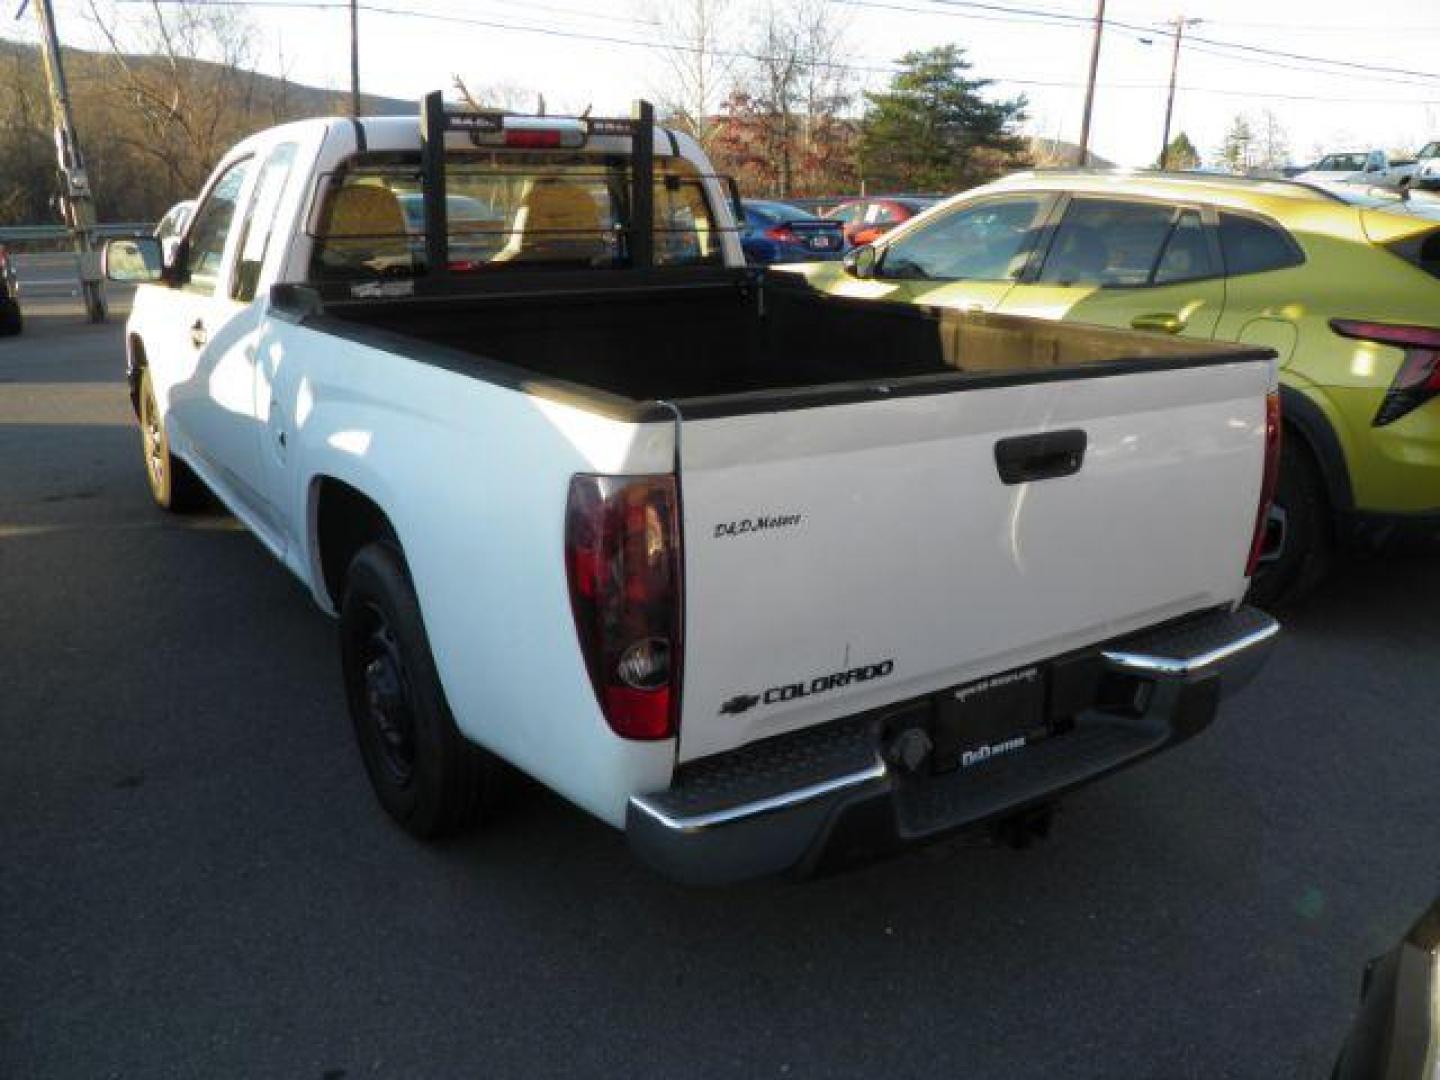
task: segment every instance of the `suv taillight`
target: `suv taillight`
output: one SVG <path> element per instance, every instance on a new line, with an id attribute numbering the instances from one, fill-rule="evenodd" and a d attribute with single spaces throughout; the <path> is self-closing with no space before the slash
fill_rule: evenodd
<path id="1" fill-rule="evenodd" d="M 1246 568 L 1246 576 L 1252 578 L 1263 553 L 1267 536 L 1269 514 L 1275 493 L 1279 470 L 1281 446 L 1281 403 L 1278 391 L 1272 391 L 1267 394 L 1266 405 L 1265 452 L 1260 496 L 1250 552 Z"/>
<path id="2" fill-rule="evenodd" d="M 682 650 L 680 525 L 674 476 L 620 477 L 577 475 L 572 478 L 566 514 L 565 547 L 569 590 L 579 641 L 599 704 L 610 727 L 623 738 L 651 740 L 670 738 L 677 731 Z"/>
<path id="3" fill-rule="evenodd" d="M 1397 325 L 1358 320 L 1331 319 L 1330 326 L 1334 332 L 1344 337 L 1403 349 L 1404 357 L 1401 366 L 1372 422 L 1373 426 L 1384 426 L 1397 420 L 1440 394 L 1440 329 L 1409 325 Z"/>
<path id="4" fill-rule="evenodd" d="M 778 225 L 767 230 L 764 234 L 767 238 L 784 243 L 793 243 L 798 242 L 798 237 L 790 226 L 786 225 Z"/>

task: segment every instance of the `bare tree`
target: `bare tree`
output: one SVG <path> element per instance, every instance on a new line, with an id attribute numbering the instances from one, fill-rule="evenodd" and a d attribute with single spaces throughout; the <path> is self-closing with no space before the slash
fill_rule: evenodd
<path id="1" fill-rule="evenodd" d="M 455 75 L 452 84 L 462 100 L 473 109 L 482 111 L 499 110 L 511 112 L 540 112 L 539 105 L 545 100 L 538 92 L 509 81 L 493 82 L 477 86 L 473 92 L 461 76 Z"/>
<path id="2" fill-rule="evenodd" d="M 121 20 L 113 5 L 87 0 L 89 16 L 109 47 L 110 71 L 119 91 L 132 107 L 128 115 L 132 122 L 113 135 L 155 161 L 181 190 L 197 190 L 216 161 L 234 141 L 256 128 L 286 117 L 276 115 L 272 95 L 257 95 L 257 39 L 253 26 L 234 8 L 215 5 L 164 6 L 153 0 L 140 20 Z"/>
<path id="3" fill-rule="evenodd" d="M 853 97 L 854 73 L 845 63 L 845 26 L 825 0 L 770 0 L 763 12 L 756 50 L 738 69 L 734 91 L 727 103 L 722 155 L 738 157 L 740 166 L 759 180 L 759 187 L 782 198 L 843 182 L 835 167 L 852 156 L 848 152 L 854 126 L 840 116 Z"/>
<path id="4" fill-rule="evenodd" d="M 1288 164 L 1290 152 L 1288 137 L 1284 128 L 1271 110 L 1265 109 L 1261 114 L 1256 125 L 1257 132 L 1255 140 L 1255 165 L 1264 170 L 1279 170 Z"/>
<path id="5" fill-rule="evenodd" d="M 659 103 L 668 120 L 688 132 L 708 151 L 716 135 L 714 119 L 729 91 L 735 62 L 728 30 L 735 7 L 734 0 L 678 0 L 669 4 L 657 1 L 647 3 L 643 13 L 654 22 L 664 74 L 656 90 Z"/>

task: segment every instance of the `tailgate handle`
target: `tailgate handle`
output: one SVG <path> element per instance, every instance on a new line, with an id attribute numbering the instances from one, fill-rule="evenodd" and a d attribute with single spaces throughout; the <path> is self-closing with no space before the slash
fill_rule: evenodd
<path id="1" fill-rule="evenodd" d="M 1005 484 L 1010 485 L 1073 475 L 1081 469 L 1087 444 L 1087 434 L 1084 430 L 1073 429 L 1000 439 L 995 445 L 995 460 L 1000 477 Z"/>

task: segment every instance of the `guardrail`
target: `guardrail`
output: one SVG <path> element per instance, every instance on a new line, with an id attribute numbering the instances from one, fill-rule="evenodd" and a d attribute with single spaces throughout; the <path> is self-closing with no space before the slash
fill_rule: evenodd
<path id="1" fill-rule="evenodd" d="M 0 244 L 26 243 L 67 242 L 71 236 L 69 230 L 61 225 L 43 225 L 39 226 L 22 226 L 0 227 Z M 95 226 L 95 234 L 99 239 L 150 234 L 154 229 L 154 223 L 111 223 Z"/>

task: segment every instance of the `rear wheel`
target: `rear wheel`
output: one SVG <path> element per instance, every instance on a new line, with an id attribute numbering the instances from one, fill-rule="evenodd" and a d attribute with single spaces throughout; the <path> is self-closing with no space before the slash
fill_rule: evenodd
<path id="1" fill-rule="evenodd" d="M 139 393 L 139 419 L 145 468 L 150 491 L 156 504 L 166 510 L 179 513 L 194 510 L 204 505 L 206 498 L 204 487 L 188 466 L 171 455 L 163 419 L 157 405 L 148 367 L 141 374 Z"/>
<path id="2" fill-rule="evenodd" d="M 18 303 L 12 298 L 6 298 L 0 292 L 0 336 L 10 336 L 19 335 L 23 329 L 23 317 Z"/>
<path id="3" fill-rule="evenodd" d="M 432 658 L 417 599 L 401 554 L 389 543 L 379 542 L 363 547 L 350 564 L 345 583 L 340 622 L 342 665 L 349 709 L 364 763 L 378 799 L 393 819 L 416 837 L 430 839 L 461 831 L 475 823 L 494 784 L 493 758 L 458 733 Z"/>
<path id="4" fill-rule="evenodd" d="M 1334 535 L 1330 509 L 1318 470 L 1309 449 L 1290 428 L 1285 431 L 1275 498 L 1267 525 L 1267 532 L 1259 564 L 1248 594 L 1249 601 L 1264 607 L 1282 606 L 1299 600 L 1317 585 L 1328 572 L 1334 557 Z"/>

